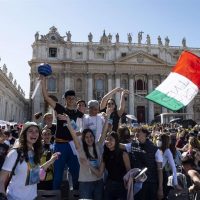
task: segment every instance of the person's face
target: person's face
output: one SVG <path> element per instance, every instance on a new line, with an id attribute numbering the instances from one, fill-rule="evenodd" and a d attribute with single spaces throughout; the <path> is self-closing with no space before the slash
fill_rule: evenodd
<path id="1" fill-rule="evenodd" d="M 48 143 L 46 144 L 50 143 L 52 136 L 50 131 L 43 130 L 42 134 L 42 138 L 44 141 L 44 143 Z"/>
<path id="2" fill-rule="evenodd" d="M 85 113 L 86 109 L 85 103 L 84 102 L 80 102 L 77 104 L 77 108 L 80 112 Z"/>
<path id="3" fill-rule="evenodd" d="M 110 136 L 107 136 L 106 139 L 105 144 L 107 148 L 111 151 L 113 151 L 115 148 L 116 141 L 115 141 L 114 137 Z"/>
<path id="4" fill-rule="evenodd" d="M 26 136 L 27 134 L 27 143 L 30 145 L 34 145 L 32 144 L 36 143 L 37 140 L 39 136 L 39 131 L 38 127 L 34 126 L 30 126 L 27 131 Z"/>
<path id="5" fill-rule="evenodd" d="M 0 133 L 0 143 L 3 143 L 6 139 L 6 137 L 4 133 Z"/>
<path id="6" fill-rule="evenodd" d="M 89 109 L 89 114 L 92 116 L 96 116 L 98 114 L 99 110 L 99 108 L 97 107 L 92 107 L 90 108 Z"/>
<path id="7" fill-rule="evenodd" d="M 48 124 L 46 125 L 51 124 L 52 124 L 53 120 L 53 116 L 52 115 L 48 115 L 46 116 L 45 116 L 44 120 L 45 124 Z"/>
<path id="8" fill-rule="evenodd" d="M 88 146 L 92 146 L 94 142 L 94 137 L 91 132 L 87 132 L 85 136 L 85 142 Z"/>
<path id="9" fill-rule="evenodd" d="M 75 104 L 75 100 L 76 100 L 75 96 L 67 96 L 66 99 L 67 106 L 73 107 Z"/>
<path id="10" fill-rule="evenodd" d="M 146 140 L 146 134 L 141 131 L 140 132 L 136 132 L 136 136 L 137 140 L 141 143 L 144 143 Z"/>
<path id="11" fill-rule="evenodd" d="M 114 109 L 115 108 L 115 104 L 112 100 L 108 100 L 107 104 L 107 108 Z"/>

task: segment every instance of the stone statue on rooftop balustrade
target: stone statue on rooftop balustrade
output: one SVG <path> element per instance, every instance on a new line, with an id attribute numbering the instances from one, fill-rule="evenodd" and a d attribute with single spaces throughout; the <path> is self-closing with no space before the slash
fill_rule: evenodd
<path id="1" fill-rule="evenodd" d="M 67 36 L 67 41 L 71 41 L 71 36 L 72 36 L 69 30 L 66 34 Z"/>
<path id="2" fill-rule="evenodd" d="M 165 46 L 168 47 L 170 42 L 170 41 L 168 37 L 168 35 L 165 39 Z"/>
<path id="3" fill-rule="evenodd" d="M 138 44 L 141 44 L 142 38 L 142 34 L 145 32 L 140 31 L 138 34 Z"/>
<path id="4" fill-rule="evenodd" d="M 185 49 L 186 45 L 186 40 L 185 36 L 182 40 L 182 45 Z"/>
<path id="5" fill-rule="evenodd" d="M 112 36 L 109 32 L 108 38 L 108 42 L 111 43 L 112 41 Z"/>
<path id="6" fill-rule="evenodd" d="M 149 34 L 147 34 L 146 39 L 146 43 L 147 45 L 151 45 L 151 40 Z"/>
<path id="7" fill-rule="evenodd" d="M 162 42 L 160 35 L 158 37 L 158 45 L 161 46 L 163 45 Z"/>
<path id="8" fill-rule="evenodd" d="M 130 33 L 128 33 L 128 43 L 131 44 L 132 42 L 132 37 Z"/>
<path id="9" fill-rule="evenodd" d="M 36 43 L 39 39 L 39 34 L 38 30 L 35 34 L 35 41 Z"/>
<path id="10" fill-rule="evenodd" d="M 116 37 L 116 43 L 119 43 L 119 34 L 117 32 Z"/>
<path id="11" fill-rule="evenodd" d="M 92 42 L 93 38 L 93 36 L 91 32 L 90 32 L 88 36 L 88 41 L 91 42 Z"/>

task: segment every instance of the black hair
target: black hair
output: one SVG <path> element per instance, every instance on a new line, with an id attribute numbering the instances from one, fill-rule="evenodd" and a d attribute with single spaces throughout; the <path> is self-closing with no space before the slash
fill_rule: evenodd
<path id="1" fill-rule="evenodd" d="M 84 129 L 82 133 L 82 137 L 83 149 L 87 158 L 90 159 L 95 159 L 93 158 L 97 159 L 98 157 L 96 149 L 95 140 L 95 136 L 92 130 L 90 129 Z M 89 132 L 93 135 L 94 139 L 93 148 L 93 153 L 95 157 L 92 156 L 89 152 L 88 146 L 85 141 L 86 134 L 88 133 Z"/>
<path id="2" fill-rule="evenodd" d="M 67 90 L 64 95 L 64 99 L 65 98 L 68 96 L 75 96 L 75 91 L 73 90 Z"/>
<path id="3" fill-rule="evenodd" d="M 115 139 L 115 143 L 114 156 L 117 158 L 120 152 L 119 143 L 119 137 L 117 132 L 113 131 L 112 131 L 108 133 L 107 132 L 107 137 L 110 136 L 114 138 Z M 109 161 L 108 160 L 110 159 L 110 151 L 106 145 L 104 145 L 103 159 L 105 163 Z"/>

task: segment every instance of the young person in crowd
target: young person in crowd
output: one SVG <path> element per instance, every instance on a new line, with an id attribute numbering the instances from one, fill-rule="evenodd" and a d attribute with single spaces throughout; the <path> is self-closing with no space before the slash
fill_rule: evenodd
<path id="1" fill-rule="evenodd" d="M 0 174 L 0 195 L 2 198 L 7 196 L 7 200 L 25 200 L 29 199 L 32 200 L 37 197 L 37 184 L 43 177 L 43 175 L 50 165 L 53 164 L 56 159 L 58 159 L 59 153 L 53 154 L 49 161 L 40 166 L 40 161 L 42 153 L 41 133 L 38 125 L 34 122 L 28 122 L 24 124 L 24 125 L 19 137 L 19 141 L 16 147 L 11 150 L 6 157 L 5 161 L 2 167 Z M 10 181 L 7 184 L 6 182 L 8 179 L 10 173 L 13 174 Z M 8 184 L 7 191 L 5 185 Z"/>
<path id="2" fill-rule="evenodd" d="M 197 200 L 199 200 L 200 198 L 200 175 L 196 169 L 194 162 L 194 158 L 190 155 L 186 155 L 186 156 L 182 158 L 182 165 L 185 172 L 188 177 L 189 175 L 190 181 L 191 179 L 192 184 L 189 188 L 189 192 L 194 194 L 194 198 L 192 199 Z"/>
<path id="3" fill-rule="evenodd" d="M 127 196 L 127 192 L 125 188 L 123 178 L 125 175 L 131 168 L 129 157 L 127 153 L 119 148 L 119 138 L 117 133 L 113 131 L 108 133 L 107 134 L 106 139 L 104 147 L 103 158 L 101 162 L 99 169 L 94 167 L 90 164 L 89 166 L 92 172 L 98 176 L 99 177 L 101 177 L 105 169 L 107 170 L 107 178 L 105 186 L 105 195 L 104 200 L 126 200 Z"/>
<path id="4" fill-rule="evenodd" d="M 53 189 L 60 189 L 61 184 L 63 176 L 65 166 L 66 164 L 69 169 L 69 171 L 72 176 L 74 195 L 78 195 L 76 193 L 78 189 L 78 181 L 79 169 L 79 165 L 75 150 L 73 148 L 72 137 L 67 127 L 67 123 L 63 118 L 65 119 L 65 114 L 67 114 L 72 121 L 76 122 L 77 118 L 79 118 L 83 117 L 83 113 L 78 110 L 75 109 L 75 103 L 76 105 L 75 96 L 75 91 L 71 90 L 67 90 L 64 95 L 65 101 L 65 107 L 60 104 L 56 102 L 51 98 L 50 98 L 46 89 L 45 77 L 41 75 L 40 76 L 41 84 L 42 88 L 42 92 L 45 100 L 56 112 L 57 118 L 57 126 L 55 140 L 55 151 L 57 151 L 61 152 L 61 154 L 60 159 L 55 162 L 54 165 L 54 170 Z"/>
<path id="5" fill-rule="evenodd" d="M 99 112 L 99 102 L 96 100 L 90 100 L 88 103 L 89 114 L 85 114 L 83 120 L 83 129 L 91 129 L 95 136 L 95 141 L 97 142 L 99 139 L 103 130 L 104 122 L 104 118 L 102 114 L 100 113 Z"/>
<path id="6" fill-rule="evenodd" d="M 169 188 L 167 187 L 168 177 L 171 175 L 169 171 L 165 168 L 167 164 L 168 165 L 169 165 L 172 171 L 173 175 L 173 180 L 174 188 L 182 190 L 178 184 L 177 179 L 177 173 L 175 164 L 172 153 L 171 152 L 169 148 L 170 144 L 170 138 L 169 133 L 161 133 L 157 138 L 156 143 L 158 148 L 162 151 L 163 159 L 162 168 L 163 166 L 163 185 L 164 195 L 166 199 L 169 191 Z"/>
<path id="7" fill-rule="evenodd" d="M 56 124 L 53 123 L 53 114 L 51 113 L 45 113 L 43 117 L 44 127 L 45 128 L 50 129 L 51 131 L 52 136 L 51 141 L 52 142 L 54 142 L 56 130 Z"/>
<path id="8" fill-rule="evenodd" d="M 163 197 L 163 178 L 162 165 L 163 159 L 161 151 L 147 138 L 150 134 L 150 133 L 146 128 L 140 127 L 136 128 L 135 132 L 136 136 L 137 139 L 132 141 L 131 143 L 125 144 L 120 144 L 120 147 L 130 153 L 131 153 L 131 160 L 133 168 L 137 168 L 142 169 L 145 167 L 149 168 L 148 169 L 146 173 L 147 177 L 147 179 L 143 184 L 142 189 L 134 196 L 134 200 L 154 200 L 156 199 L 161 200 Z"/>
<path id="9" fill-rule="evenodd" d="M 43 164 L 48 161 L 49 161 L 53 153 L 53 146 L 51 142 L 52 134 L 50 129 L 45 128 L 45 129 L 42 130 L 42 156 L 40 161 L 42 165 Z M 53 184 L 53 165 L 52 165 L 47 169 L 46 174 L 44 180 L 40 181 L 40 183 L 38 185 L 38 189 L 41 190 L 52 190 Z"/>
<path id="10" fill-rule="evenodd" d="M 117 132 L 118 127 L 120 118 L 124 112 L 125 110 L 125 99 L 126 97 L 129 93 L 129 91 L 122 88 L 115 88 L 104 96 L 101 101 L 100 106 L 100 110 L 104 112 L 105 112 L 106 108 L 108 108 L 112 109 L 112 113 L 110 117 L 110 119 L 112 122 L 112 130 L 116 132 Z M 121 92 L 121 97 L 119 109 L 117 109 L 117 106 L 115 100 L 111 97 L 115 94 L 119 92 Z"/>
<path id="11" fill-rule="evenodd" d="M 128 127 L 126 125 L 123 125 L 119 126 L 119 127 L 117 132 L 119 136 L 119 142 L 124 144 L 129 143 L 130 143 L 132 139 L 131 138 L 130 132 Z"/>
<path id="12" fill-rule="evenodd" d="M 79 186 L 80 198 L 83 199 L 87 199 L 102 200 L 103 198 L 103 180 L 102 176 L 98 177 L 92 173 L 91 172 L 90 168 L 88 166 L 88 161 L 94 167 L 98 168 L 101 162 L 102 156 L 102 151 L 103 143 L 105 139 L 107 131 L 108 126 L 108 122 L 107 118 L 109 117 L 108 111 L 106 116 L 105 123 L 103 129 L 103 131 L 98 141 L 96 143 L 95 140 L 95 136 L 92 130 L 90 129 L 84 129 L 82 133 L 81 141 L 80 141 L 70 123 L 69 117 L 67 116 L 68 127 L 70 131 L 74 141 L 78 154 L 80 166 L 79 177 Z"/>
<path id="13" fill-rule="evenodd" d="M 85 101 L 84 100 L 80 100 L 76 102 L 77 107 L 77 111 L 78 110 L 84 114 L 84 116 L 81 118 L 77 118 L 77 119 L 76 123 L 79 128 L 80 132 L 82 132 L 83 128 L 83 119 L 85 115 L 86 114 L 86 110 L 87 106 Z"/>
<path id="14" fill-rule="evenodd" d="M 77 111 L 78 110 L 84 114 L 86 113 L 86 110 L 87 106 L 85 101 L 84 100 L 80 100 L 76 102 L 77 107 Z"/>

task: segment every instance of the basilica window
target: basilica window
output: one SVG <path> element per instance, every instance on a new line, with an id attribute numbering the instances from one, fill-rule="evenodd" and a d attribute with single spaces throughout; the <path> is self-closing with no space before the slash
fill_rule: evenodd
<path id="1" fill-rule="evenodd" d="M 49 77 L 47 80 L 47 90 L 50 92 L 56 92 L 56 78 L 52 77 Z"/>
<path id="2" fill-rule="evenodd" d="M 83 57 L 83 52 L 76 52 L 76 59 L 82 59 Z"/>
<path id="3" fill-rule="evenodd" d="M 82 91 L 82 81 L 79 77 L 79 79 L 77 79 L 76 84 L 76 91 Z"/>
<path id="4" fill-rule="evenodd" d="M 121 57 L 126 57 L 127 54 L 124 52 L 122 54 L 121 52 Z"/>
<path id="5" fill-rule="evenodd" d="M 105 57 L 105 53 L 103 52 L 97 52 L 95 55 L 96 58 L 99 59 L 104 59 Z"/>
<path id="6" fill-rule="evenodd" d="M 104 91 L 105 87 L 104 85 L 104 81 L 103 77 L 97 77 L 95 80 L 94 97 L 96 98 L 94 99 L 101 100 L 104 95 Z"/>
<path id="7" fill-rule="evenodd" d="M 147 87 L 146 76 L 138 76 L 137 78 L 136 76 L 135 87 L 135 92 L 138 93 L 142 94 L 146 94 Z"/>
<path id="8" fill-rule="evenodd" d="M 128 84 L 126 79 L 123 79 L 121 82 L 121 87 L 124 89 L 128 89 Z"/>
<path id="9" fill-rule="evenodd" d="M 49 48 L 49 57 L 57 57 L 57 48 Z"/>

